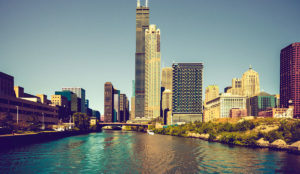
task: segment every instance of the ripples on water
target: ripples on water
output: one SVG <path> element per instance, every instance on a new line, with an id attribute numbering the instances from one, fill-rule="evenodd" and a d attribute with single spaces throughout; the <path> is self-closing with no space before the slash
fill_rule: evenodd
<path id="1" fill-rule="evenodd" d="M 300 156 L 295 155 L 282 152 L 269 151 L 265 149 L 252 149 L 240 147 L 231 147 L 217 143 L 212 143 L 196 139 L 181 138 L 177 137 L 158 135 L 153 136 L 141 133 L 117 131 L 105 131 L 101 133 L 94 133 L 87 135 L 76 136 L 45 143 L 29 145 L 22 147 L 18 147 L 11 149 L 1 150 L 0 155 L 0 173 L 300 173 Z"/>

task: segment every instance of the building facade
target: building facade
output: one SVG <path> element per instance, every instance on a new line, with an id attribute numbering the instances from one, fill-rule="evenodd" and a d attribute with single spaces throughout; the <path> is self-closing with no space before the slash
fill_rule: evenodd
<path id="1" fill-rule="evenodd" d="M 164 124 L 167 124 L 167 116 L 168 112 L 171 112 L 172 110 L 172 91 L 168 89 L 167 89 L 163 92 L 162 99 L 162 115 L 164 120 Z"/>
<path id="2" fill-rule="evenodd" d="M 104 122 L 113 122 L 114 108 L 114 90 L 113 86 L 111 82 L 106 82 L 104 86 Z"/>
<path id="3" fill-rule="evenodd" d="M 58 108 L 41 102 L 41 99 L 38 97 L 24 92 L 24 88 L 17 86 L 13 87 L 14 81 L 14 77 L 1 72 L 0 73 L 0 114 L 7 114 L 11 115 L 13 120 L 18 124 L 31 124 L 30 121 L 35 120 L 42 124 L 47 128 L 51 128 L 51 126 L 58 123 Z"/>
<path id="4" fill-rule="evenodd" d="M 251 66 L 250 66 L 249 70 L 244 73 L 242 77 L 242 92 L 243 96 L 249 97 L 254 96 L 254 95 L 259 93 L 260 92 L 260 88 L 259 75 L 256 71 L 253 70 Z"/>
<path id="5" fill-rule="evenodd" d="M 65 96 L 59 95 L 51 95 L 51 103 L 58 106 L 62 106 L 67 107 L 69 106 L 68 101 L 68 100 Z"/>
<path id="6" fill-rule="evenodd" d="M 280 107 L 284 108 L 288 108 L 290 103 L 293 104 L 294 108 L 294 118 L 300 118 L 300 42 L 296 42 L 298 43 L 293 43 L 290 45 L 281 50 L 280 57 Z"/>
<path id="7" fill-rule="evenodd" d="M 77 95 L 74 93 L 70 91 L 55 91 L 55 95 L 60 95 L 66 97 L 69 103 L 69 105 L 68 103 L 70 109 L 72 113 L 79 112 L 81 112 L 78 109 L 78 102 Z"/>
<path id="8" fill-rule="evenodd" d="M 131 101 L 130 116 L 130 120 L 134 120 L 135 118 L 135 80 L 133 80 L 132 83 L 132 94 Z"/>
<path id="9" fill-rule="evenodd" d="M 206 87 L 205 92 L 205 104 L 209 101 L 218 97 L 219 97 L 219 87 L 216 85 L 210 85 Z"/>
<path id="10" fill-rule="evenodd" d="M 120 94 L 120 121 L 118 122 L 127 122 L 125 121 L 129 120 L 129 114 L 128 105 L 129 103 L 126 95 L 124 94 Z"/>
<path id="11" fill-rule="evenodd" d="M 172 89 L 173 89 L 172 98 L 172 106 L 173 122 L 187 122 L 202 121 L 202 81 L 203 63 L 174 63 L 172 66 L 173 70 Z"/>
<path id="12" fill-rule="evenodd" d="M 14 77 L 9 75 L 2 72 L 0 72 L 0 96 L 2 95 L 14 97 L 15 96 L 14 89 Z"/>
<path id="13" fill-rule="evenodd" d="M 47 99 L 47 95 L 43 94 L 37 94 L 36 97 L 40 98 L 41 102 L 42 103 L 47 104 L 51 104 L 51 100 L 49 100 Z"/>
<path id="14" fill-rule="evenodd" d="M 120 90 L 114 89 L 114 111 L 113 118 L 113 122 L 120 122 L 121 118 L 120 113 Z"/>
<path id="15" fill-rule="evenodd" d="M 162 68 L 162 77 L 161 86 L 164 87 L 165 90 L 168 89 L 171 91 L 172 91 L 172 78 L 173 74 L 172 67 L 166 67 Z"/>
<path id="16" fill-rule="evenodd" d="M 145 107 L 144 111 L 145 113 L 145 117 L 150 119 L 159 117 L 160 115 L 160 111 L 161 91 L 161 79 L 160 81 L 161 76 L 160 69 L 161 65 L 160 44 L 160 30 L 156 28 L 156 25 L 150 25 L 148 30 L 147 28 L 145 31 Z"/>
<path id="17" fill-rule="evenodd" d="M 71 88 L 62 88 L 62 91 L 70 91 L 76 94 L 78 98 L 78 110 L 79 110 L 78 112 L 86 113 L 85 108 L 85 99 L 86 101 L 85 96 L 86 96 L 85 91 L 83 88 L 73 87 Z"/>
<path id="18" fill-rule="evenodd" d="M 230 93 L 232 93 L 234 95 L 243 95 L 242 88 L 242 80 L 238 78 L 233 78 L 232 81 L 232 87 Z"/>
<path id="19" fill-rule="evenodd" d="M 47 127 L 53 125 L 58 124 L 58 108 L 50 105 L 37 102 L 30 101 L 19 98 L 8 96 L 0 96 L 0 112 L 4 113 L 8 113 L 12 115 L 14 121 L 18 122 L 19 123 L 23 122 L 27 122 L 31 120 L 33 116 L 37 116 L 38 120 L 40 123 L 44 123 Z"/>
<path id="20" fill-rule="evenodd" d="M 254 96 L 247 99 L 247 107 L 248 115 L 254 116 L 258 116 L 258 113 L 267 109 L 268 108 L 272 108 L 276 107 L 276 98 L 272 95 L 269 94 L 265 92 L 260 92 L 260 93 Z"/>
<path id="21" fill-rule="evenodd" d="M 230 116 L 228 117 L 233 118 L 239 118 L 247 116 L 247 109 L 233 108 L 231 109 L 230 110 Z"/>
<path id="22" fill-rule="evenodd" d="M 210 101 L 207 102 L 205 116 L 205 122 L 220 118 L 229 118 L 230 116 L 230 110 L 234 108 L 237 109 L 246 109 L 246 97 L 238 95 L 233 95 L 230 93 L 224 93 L 219 97 Z"/>
<path id="23" fill-rule="evenodd" d="M 220 118 L 228 118 L 230 115 L 230 110 L 233 108 L 246 109 L 246 97 L 237 95 L 227 94 L 222 94 L 222 96 L 220 98 Z"/>
<path id="24" fill-rule="evenodd" d="M 264 117 L 281 118 L 293 118 L 293 108 L 268 108 L 268 109 L 264 111 L 260 111 L 258 114 L 259 117 Z"/>
<path id="25" fill-rule="evenodd" d="M 135 113 L 136 117 L 144 117 L 144 113 L 145 93 L 145 32 L 149 27 L 149 7 L 146 5 L 141 7 L 140 0 L 138 0 L 137 4 L 136 13 L 136 44 L 135 65 Z"/>
<path id="26" fill-rule="evenodd" d="M 61 121 L 66 122 L 68 122 L 72 114 L 71 110 L 69 106 L 70 106 L 68 99 L 64 96 L 60 95 L 51 95 L 51 101 L 52 105 L 57 107 L 58 109 L 58 117 Z"/>
<path id="27" fill-rule="evenodd" d="M 135 118 L 135 97 L 133 97 L 135 96 L 131 97 L 131 104 L 130 107 L 131 105 L 130 116 L 130 120 L 134 120 Z"/>

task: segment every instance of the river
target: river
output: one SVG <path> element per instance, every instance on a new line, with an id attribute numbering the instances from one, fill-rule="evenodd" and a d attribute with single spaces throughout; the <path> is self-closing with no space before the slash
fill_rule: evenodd
<path id="1" fill-rule="evenodd" d="M 209 142 L 197 139 L 175 137 L 160 135 L 148 135 L 143 133 L 124 131 L 110 131 L 106 130 L 100 133 L 93 133 L 84 135 L 69 137 L 53 141 L 0 150 L 0 173 L 86 173 L 188 173 L 294 173 L 300 173 L 300 155 L 296 155 L 285 152 L 271 151 L 264 149 L 254 149 L 242 147 L 232 147 L 218 143 Z"/>

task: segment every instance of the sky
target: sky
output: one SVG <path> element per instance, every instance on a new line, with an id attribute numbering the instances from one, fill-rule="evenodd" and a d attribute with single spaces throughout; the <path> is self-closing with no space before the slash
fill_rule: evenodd
<path id="1" fill-rule="evenodd" d="M 104 107 L 104 83 L 109 81 L 122 92 L 131 98 L 135 69 L 135 16 L 136 0 L 11 0 L 0 0 L 0 71 L 15 77 L 15 85 L 24 87 L 26 92 L 32 94 L 46 94 L 49 98 L 63 87 L 83 87 L 86 91 L 86 97 L 90 102 L 90 109 L 99 110 L 103 115 Z M 261 90 L 273 94 L 279 94 L 280 50 L 291 43 L 300 41 L 300 0 L 149 0 L 150 14 L 150 24 L 156 24 L 161 31 L 161 63 L 163 67 L 171 67 L 173 62 L 200 62 L 204 63 L 203 82 L 203 90 L 207 86 L 212 84 L 219 85 L 221 93 L 226 86 L 231 86 L 231 79 L 235 77 L 240 78 L 250 65 L 259 73 Z M 143 5 L 144 0 L 140 0 Z"/>

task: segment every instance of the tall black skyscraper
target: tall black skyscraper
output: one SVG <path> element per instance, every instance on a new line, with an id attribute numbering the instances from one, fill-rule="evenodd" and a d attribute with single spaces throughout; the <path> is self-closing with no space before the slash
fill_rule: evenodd
<path id="1" fill-rule="evenodd" d="M 145 30 L 149 28 L 149 8 L 147 4 L 147 0 L 145 6 L 141 6 L 140 4 L 140 0 L 137 1 L 136 16 L 136 45 L 135 66 L 135 116 L 138 117 L 144 117 L 144 109 L 145 83 Z"/>

